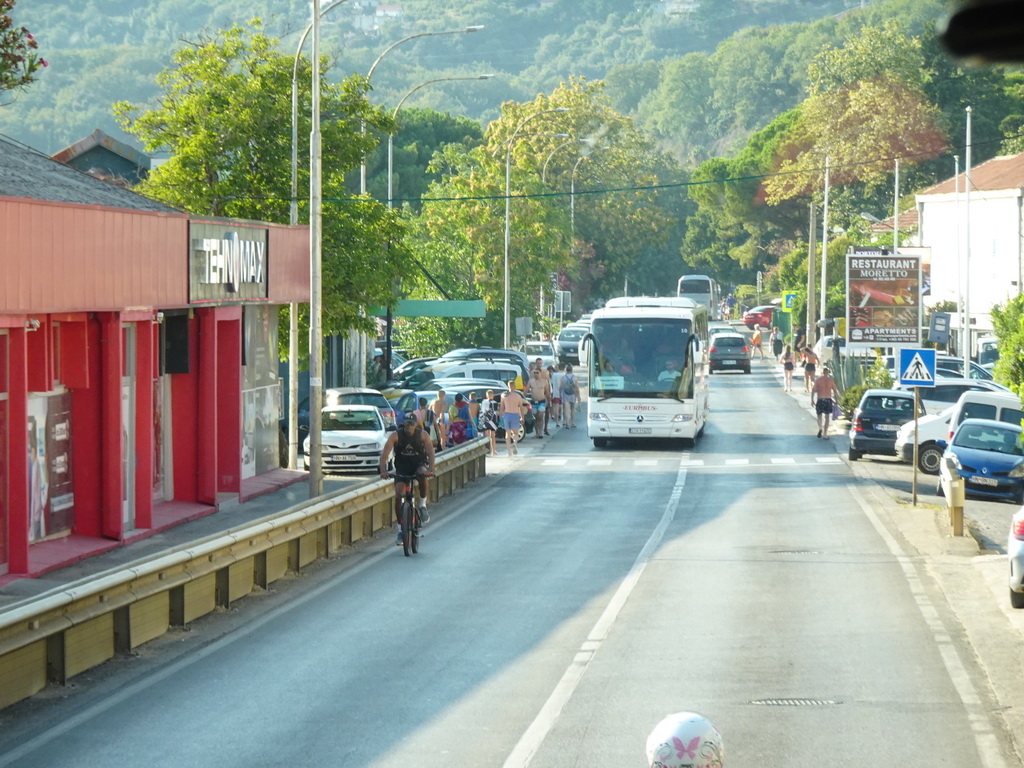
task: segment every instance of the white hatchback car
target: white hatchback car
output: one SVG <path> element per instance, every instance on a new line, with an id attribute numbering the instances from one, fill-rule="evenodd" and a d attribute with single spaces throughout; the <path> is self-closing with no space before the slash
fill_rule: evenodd
<path id="1" fill-rule="evenodd" d="M 338 405 L 325 407 L 322 411 L 321 436 L 323 471 L 377 470 L 381 454 L 390 432 L 378 408 L 371 405 Z M 306 469 L 310 470 L 310 440 L 308 436 L 303 443 Z"/>

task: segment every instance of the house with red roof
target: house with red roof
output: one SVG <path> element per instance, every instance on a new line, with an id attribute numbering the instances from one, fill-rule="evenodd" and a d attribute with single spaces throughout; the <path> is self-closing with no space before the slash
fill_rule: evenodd
<path id="1" fill-rule="evenodd" d="M 946 180 L 916 195 L 920 247 L 931 248 L 931 297 L 927 304 L 932 305 L 942 301 L 958 301 L 962 293 L 968 296 L 971 324 L 975 331 L 992 330 L 990 311 L 993 305 L 1004 303 L 1020 294 L 1024 275 L 1024 259 L 1022 237 L 1024 230 L 1024 153 L 1015 155 L 996 157 L 970 170 L 969 188 L 966 172 Z"/>

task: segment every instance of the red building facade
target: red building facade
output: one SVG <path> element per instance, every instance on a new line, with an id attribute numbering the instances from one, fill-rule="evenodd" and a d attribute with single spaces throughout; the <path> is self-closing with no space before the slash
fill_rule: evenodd
<path id="1" fill-rule="evenodd" d="M 277 317 L 280 304 L 309 301 L 309 230 L 255 222 L 190 217 L 6 142 L 0 142 L 0 423 L 0 579 L 35 574 L 215 510 L 223 502 L 245 498 L 299 477 L 280 468 L 278 442 L 281 393 L 277 375 Z"/>

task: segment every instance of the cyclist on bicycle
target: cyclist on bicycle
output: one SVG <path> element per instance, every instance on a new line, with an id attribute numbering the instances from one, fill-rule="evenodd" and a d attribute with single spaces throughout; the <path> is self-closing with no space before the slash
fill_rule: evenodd
<path id="1" fill-rule="evenodd" d="M 647 740 L 646 747 L 647 763 L 650 768 L 721 768 L 724 764 L 724 749 L 719 732 L 707 718 L 694 712 L 679 712 L 666 717 L 655 726 Z"/>
<path id="2" fill-rule="evenodd" d="M 387 468 L 390 454 L 394 449 L 395 508 L 396 520 L 400 520 L 403 497 L 406 491 L 406 484 L 414 479 L 418 480 L 419 488 L 419 496 L 418 503 L 421 525 L 425 525 L 429 520 L 426 504 L 429 477 L 434 475 L 435 463 L 434 447 L 427 432 L 420 427 L 415 412 L 404 413 L 404 421 L 398 431 L 390 435 L 382 451 L 379 467 L 380 475 L 384 480 L 390 477 Z M 401 544 L 401 528 L 400 522 L 397 543 Z"/>

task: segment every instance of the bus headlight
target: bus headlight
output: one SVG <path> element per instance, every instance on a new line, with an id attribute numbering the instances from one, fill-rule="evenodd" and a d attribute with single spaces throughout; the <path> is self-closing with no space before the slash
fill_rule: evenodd
<path id="1" fill-rule="evenodd" d="M 608 415 L 601 413 L 590 413 L 589 416 L 590 420 L 597 421 L 609 421 Z"/>
<path id="2" fill-rule="evenodd" d="M 693 420 L 693 414 L 678 414 L 672 418 L 672 422 L 675 423 L 684 422 L 688 422 Z"/>

